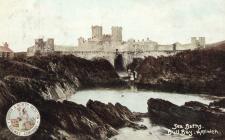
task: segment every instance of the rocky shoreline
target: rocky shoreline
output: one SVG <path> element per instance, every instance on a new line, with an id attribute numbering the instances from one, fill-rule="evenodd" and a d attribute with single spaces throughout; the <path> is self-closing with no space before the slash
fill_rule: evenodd
<path id="1" fill-rule="evenodd" d="M 39 140 L 52 139 L 88 139 L 92 140 L 97 139 L 106 139 L 118 133 L 114 127 L 118 128 L 126 126 L 132 127 L 135 129 L 145 129 L 145 126 L 140 126 L 133 122 L 137 117 L 126 108 L 119 104 L 106 106 L 105 109 L 111 109 L 114 113 L 114 114 L 108 113 L 108 115 L 118 119 L 123 123 L 119 126 L 115 125 L 111 126 L 109 122 L 98 115 L 92 110 L 87 107 L 67 101 L 60 102 L 58 101 L 64 99 L 74 93 L 79 89 L 83 89 L 92 87 L 126 87 L 126 83 L 121 80 L 115 71 L 113 67 L 108 61 L 101 59 L 97 59 L 90 61 L 73 56 L 62 56 L 52 55 L 50 56 L 39 56 L 27 58 L 16 58 L 12 60 L 0 60 L 0 108 L 1 112 L 0 117 L 0 139 L 12 140 L 15 139 L 35 139 Z M 33 135 L 29 137 L 18 137 L 14 135 L 6 128 L 5 119 L 6 114 L 10 106 L 21 101 L 25 101 L 31 103 L 37 107 L 41 115 L 41 124 L 39 130 Z M 88 105 L 98 109 L 98 105 L 92 105 L 91 100 Z M 120 114 L 124 112 L 123 116 L 114 116 L 116 114 Z M 131 120 L 127 118 L 132 118 Z"/>
<path id="2" fill-rule="evenodd" d="M 41 139 L 46 140 L 64 139 L 93 140 L 104 140 L 118 134 L 118 129 L 124 127 L 130 127 L 136 130 L 148 128 L 143 125 L 138 125 L 135 121 L 140 121 L 142 117 L 148 117 L 156 124 L 165 126 L 169 128 L 174 127 L 175 123 L 183 126 L 187 124 L 201 124 L 206 129 L 213 129 L 218 130 L 218 135 L 193 135 L 194 137 L 209 138 L 207 137 L 219 138 L 223 137 L 225 128 L 222 125 L 225 119 L 225 113 L 219 108 L 224 108 L 225 104 L 224 100 L 212 102 L 209 106 L 198 102 L 189 102 L 182 106 L 178 106 L 166 101 L 159 99 L 149 99 L 148 104 L 148 113 L 136 113 L 132 112 L 126 107 L 118 103 L 114 105 L 110 103 L 106 104 L 96 101 L 90 100 L 85 106 L 64 100 L 78 90 L 83 89 L 100 87 L 121 88 L 127 88 L 128 86 L 126 82 L 120 79 L 112 65 L 107 61 L 103 59 L 96 59 L 91 61 L 76 57 L 71 55 L 67 56 L 49 55 L 51 56 L 38 56 L 27 58 L 16 58 L 12 60 L 0 60 L 0 139 L 11 140 L 15 139 L 20 140 L 37 140 Z M 129 67 L 137 70 L 139 75 L 136 84 L 140 88 L 179 92 L 204 93 L 223 96 L 225 91 L 223 86 L 225 74 L 224 52 L 195 50 L 197 51 L 180 53 L 174 56 L 154 58 L 149 57 L 144 60 L 139 60 Z M 7 128 L 5 122 L 5 116 L 10 106 L 21 101 L 29 102 L 37 107 L 41 115 L 41 126 L 35 134 L 25 138 L 13 135 Z"/>
<path id="3" fill-rule="evenodd" d="M 188 135 L 193 137 L 197 137 L 203 139 L 210 139 L 215 138 L 219 139 L 224 138 L 225 134 L 225 125 L 224 127 L 225 119 L 225 111 L 221 110 L 219 106 L 213 106 L 214 102 L 209 105 L 194 101 L 187 102 L 183 105 L 182 106 L 178 106 L 168 101 L 167 101 L 160 99 L 154 99 L 152 98 L 148 100 L 148 115 L 151 120 L 156 124 L 165 126 L 171 130 L 167 133 L 173 134 L 184 135 L 182 134 Z"/>
<path id="4" fill-rule="evenodd" d="M 146 58 L 138 63 L 131 64 L 138 73 L 138 77 L 136 81 L 137 88 L 142 89 L 146 89 L 164 91 L 170 92 L 185 93 L 208 94 L 210 95 L 223 96 L 225 95 L 225 85 L 224 87 L 225 79 L 225 51 L 223 50 L 206 49 L 206 50 L 185 51 L 172 56 L 163 57 L 163 56 L 156 58 L 150 56 Z"/>
<path id="5" fill-rule="evenodd" d="M 45 140 L 56 139 L 63 139 L 94 140 L 104 140 L 118 134 L 117 129 L 124 127 L 130 127 L 136 130 L 146 129 L 146 126 L 142 125 L 138 125 L 135 121 L 142 119 L 136 116 L 125 107 L 117 103 L 116 105 L 109 104 L 107 105 L 100 102 L 90 100 L 87 104 L 87 107 L 71 102 L 67 101 L 59 102 L 52 100 L 47 101 L 40 102 L 37 104 L 33 103 L 38 109 L 41 115 L 41 124 L 38 130 L 35 134 L 25 138 L 19 137 L 14 135 L 3 125 L 0 132 L 1 136 L 0 137 L 2 139 L 10 140 L 15 139 Z M 101 116 L 99 113 L 105 114 Z M 96 108 L 98 111 L 100 112 L 96 112 Z"/>

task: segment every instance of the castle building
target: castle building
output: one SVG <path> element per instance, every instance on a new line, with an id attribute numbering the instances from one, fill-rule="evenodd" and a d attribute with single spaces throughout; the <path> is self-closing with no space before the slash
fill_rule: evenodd
<path id="1" fill-rule="evenodd" d="M 52 38 L 47 39 L 47 41 L 45 41 L 41 38 L 37 39 L 35 39 L 35 43 L 34 46 L 28 48 L 27 51 L 27 56 L 34 56 L 35 54 L 39 55 L 38 54 L 46 55 L 50 53 L 53 53 L 54 51 L 54 39 Z"/>
<path id="2" fill-rule="evenodd" d="M 78 38 L 78 46 L 70 46 L 54 45 L 54 39 L 51 38 L 46 41 L 42 39 L 36 39 L 33 46 L 28 48 L 27 53 L 28 56 L 32 56 L 38 53 L 43 54 L 41 55 L 46 55 L 50 53 L 57 52 L 65 55 L 70 54 L 87 59 L 91 59 L 100 57 L 109 60 L 110 63 L 114 65 L 115 60 L 121 61 L 121 66 L 123 62 L 125 66 L 133 61 L 133 58 L 144 58 L 148 56 L 155 56 L 153 57 L 172 55 L 182 51 L 188 50 L 192 50 L 201 48 L 205 48 L 205 37 L 192 37 L 189 43 L 184 44 L 177 42 L 170 44 L 160 44 L 157 42 L 150 40 L 149 38 L 140 40 L 130 39 L 126 41 L 123 40 L 122 27 L 116 26 L 111 27 L 111 34 L 104 34 L 102 26 L 95 25 L 90 27 L 92 32 L 91 37 L 86 39 L 83 37 Z M 117 59 L 118 56 L 121 59 Z"/>
<path id="3" fill-rule="evenodd" d="M 121 43 L 122 41 L 122 27 L 114 26 L 111 28 L 112 32 L 112 39 L 111 37 L 112 42 Z"/>
<path id="4" fill-rule="evenodd" d="M 192 37 L 191 40 L 192 45 L 198 45 L 195 47 L 205 48 L 205 37 L 199 37 L 197 40 L 197 37 Z"/>
<path id="5" fill-rule="evenodd" d="M 96 39 L 96 41 L 100 41 L 102 38 L 102 26 L 95 25 L 97 26 L 92 26 L 92 39 Z"/>
<path id="6" fill-rule="evenodd" d="M 0 58 L 12 58 L 14 55 L 13 51 L 9 48 L 9 46 L 7 42 L 5 42 L 3 46 L 0 46 Z"/>
<path id="7" fill-rule="evenodd" d="M 103 30 L 102 26 L 94 25 L 96 26 L 92 26 L 91 29 L 92 33 L 92 37 L 87 39 L 86 41 L 83 37 L 78 38 L 78 47 L 82 46 L 85 47 L 83 46 L 88 46 L 105 45 L 118 45 L 122 44 L 122 27 L 117 26 L 113 26 L 111 29 L 111 34 L 103 34 L 102 30 Z"/>

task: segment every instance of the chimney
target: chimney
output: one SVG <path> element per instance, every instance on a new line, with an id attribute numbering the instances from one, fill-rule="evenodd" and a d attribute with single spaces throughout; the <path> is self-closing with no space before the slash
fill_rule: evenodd
<path id="1" fill-rule="evenodd" d="M 8 48 L 8 43 L 6 41 L 4 44 L 4 47 Z"/>

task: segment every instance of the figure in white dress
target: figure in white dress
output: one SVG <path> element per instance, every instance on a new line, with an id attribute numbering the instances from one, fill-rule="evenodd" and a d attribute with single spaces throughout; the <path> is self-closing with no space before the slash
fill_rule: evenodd
<path id="1" fill-rule="evenodd" d="M 26 128 L 25 124 L 29 121 L 29 116 L 26 109 L 25 108 L 21 109 L 23 110 L 19 109 L 19 120 L 20 118 L 19 125 L 19 129 L 21 130 L 25 130 Z"/>

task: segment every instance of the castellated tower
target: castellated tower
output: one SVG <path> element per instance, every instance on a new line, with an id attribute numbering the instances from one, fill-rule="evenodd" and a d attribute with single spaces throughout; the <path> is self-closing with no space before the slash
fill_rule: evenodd
<path id="1" fill-rule="evenodd" d="M 54 39 L 53 38 L 49 38 L 46 43 L 46 48 L 44 48 L 48 51 L 54 51 Z"/>
<path id="2" fill-rule="evenodd" d="M 191 37 L 191 43 L 194 45 L 198 44 L 197 43 L 197 38 L 195 37 Z"/>
<path id="3" fill-rule="evenodd" d="M 78 46 L 82 46 L 85 42 L 84 38 L 83 37 L 79 37 L 81 38 L 78 38 Z"/>
<path id="4" fill-rule="evenodd" d="M 43 39 L 41 38 L 37 38 L 39 39 L 35 39 L 35 46 L 38 48 L 43 49 L 44 48 L 44 44 L 45 44 Z"/>
<path id="5" fill-rule="evenodd" d="M 92 39 L 96 39 L 100 40 L 102 37 L 102 26 L 99 26 L 95 25 L 97 26 L 92 26 Z"/>
<path id="6" fill-rule="evenodd" d="M 199 37 L 199 45 L 204 48 L 205 48 L 205 37 Z"/>
<path id="7" fill-rule="evenodd" d="M 191 40 L 191 44 L 196 48 L 205 48 L 205 37 L 199 37 L 197 40 L 197 37 L 192 37 Z"/>
<path id="8" fill-rule="evenodd" d="M 111 38 L 112 42 L 122 42 L 122 27 L 114 26 L 111 28 L 112 32 L 112 40 Z"/>

